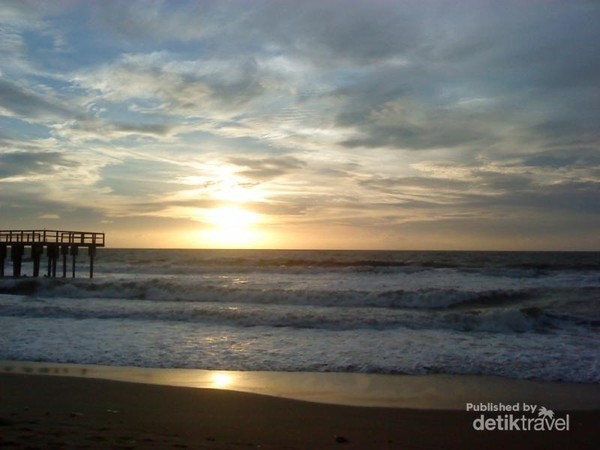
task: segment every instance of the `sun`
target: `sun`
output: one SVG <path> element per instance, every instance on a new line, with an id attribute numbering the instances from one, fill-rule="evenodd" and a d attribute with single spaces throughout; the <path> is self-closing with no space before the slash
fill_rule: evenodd
<path id="1" fill-rule="evenodd" d="M 207 229 L 203 230 L 200 234 L 200 238 L 203 246 L 215 248 L 255 248 L 263 245 L 266 237 L 259 227 L 261 220 L 261 215 L 237 206 L 228 205 L 212 209 L 204 210 L 202 217 L 203 221 L 209 225 Z"/>

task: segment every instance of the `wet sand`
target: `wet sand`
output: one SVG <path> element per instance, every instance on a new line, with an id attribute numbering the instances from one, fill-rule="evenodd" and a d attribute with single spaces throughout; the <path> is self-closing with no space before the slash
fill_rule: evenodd
<path id="1" fill-rule="evenodd" d="M 448 409 L 422 409 L 382 407 L 362 407 L 309 402 L 220 389 L 195 388 L 135 383 L 79 377 L 0 373 L 0 447 L 10 449 L 247 449 L 463 449 L 475 448 L 498 449 L 530 449 L 597 448 L 600 443 L 600 409 L 570 410 L 570 431 L 519 432 L 497 431 L 474 431 L 472 422 L 480 413 Z M 565 411 L 555 411 L 556 416 L 564 416 Z"/>
<path id="2" fill-rule="evenodd" d="M 0 360 L 0 373 L 70 376 L 160 385 L 231 390 L 307 401 L 355 406 L 391 407 L 409 409 L 436 409 L 465 410 L 466 403 L 484 403 L 491 402 L 509 404 L 519 403 L 539 404 L 553 410 L 600 410 L 600 385 L 511 379 L 491 376 L 434 374 L 422 375 L 396 375 L 353 373 L 251 371 L 220 371 L 216 370 L 153 368 Z"/>

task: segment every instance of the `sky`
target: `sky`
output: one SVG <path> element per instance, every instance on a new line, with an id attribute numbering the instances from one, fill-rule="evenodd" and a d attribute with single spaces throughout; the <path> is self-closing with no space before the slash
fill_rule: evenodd
<path id="1" fill-rule="evenodd" d="M 61 229 L 105 232 L 109 247 L 553 250 L 600 250 L 600 1 L 370 0 L 56 1 L 0 0 L 0 229 Z"/>

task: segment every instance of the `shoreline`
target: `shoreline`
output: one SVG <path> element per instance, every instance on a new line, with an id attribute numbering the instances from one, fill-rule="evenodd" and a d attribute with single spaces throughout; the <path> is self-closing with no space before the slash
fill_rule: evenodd
<path id="1" fill-rule="evenodd" d="M 263 395 L 280 398 L 326 404 L 350 406 L 464 411 L 466 403 L 477 404 L 497 403 L 512 404 L 517 402 L 542 405 L 549 409 L 577 411 L 600 411 L 600 385 L 511 379 L 491 376 L 475 375 L 447 375 L 441 374 L 419 375 L 394 375 L 357 373 L 233 371 L 190 369 L 168 369 L 20 361 L 0 360 L 0 374 L 12 374 L 95 379 L 161 386 L 223 390 Z"/>
<path id="2" fill-rule="evenodd" d="M 598 445 L 597 425 L 600 420 L 600 410 L 572 411 L 555 411 L 557 418 L 570 414 L 570 427 L 568 431 L 477 431 L 473 422 L 483 413 L 461 410 L 362 407 L 317 403 L 221 389 L 181 387 L 118 381 L 84 377 L 0 373 L 0 447 L 14 449 L 43 449 L 48 448 L 73 449 L 205 449 L 230 450 L 247 448 L 300 450 L 313 449 L 426 449 L 443 448 L 447 450 L 472 449 L 595 449 Z"/>

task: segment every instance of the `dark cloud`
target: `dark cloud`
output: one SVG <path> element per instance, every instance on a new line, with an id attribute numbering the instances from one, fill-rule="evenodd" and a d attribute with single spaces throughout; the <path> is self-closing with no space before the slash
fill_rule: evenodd
<path id="1" fill-rule="evenodd" d="M 232 157 L 228 159 L 228 162 L 237 166 L 246 168 L 237 172 L 239 174 L 251 179 L 258 180 L 269 180 L 303 168 L 306 163 L 294 157 L 289 156 L 287 157 L 278 157 L 257 159 L 242 157 Z"/>
<path id="2" fill-rule="evenodd" d="M 519 174 L 504 173 L 500 173 L 489 170 L 481 169 L 483 170 L 475 170 L 473 174 L 479 188 L 491 190 L 495 193 L 499 191 L 523 192 L 524 190 L 528 190 L 534 187 L 534 181 L 531 176 Z"/>
<path id="3" fill-rule="evenodd" d="M 153 123 L 155 124 L 133 123 L 114 123 L 113 125 L 115 130 L 117 131 L 140 134 L 144 134 L 160 136 L 164 136 L 168 134 L 172 129 L 174 127 L 168 124 Z"/>
<path id="4" fill-rule="evenodd" d="M 227 75 L 220 73 L 213 73 L 201 78 L 211 89 L 214 96 L 225 102 L 234 103 L 242 103 L 263 93 L 264 89 L 261 82 L 261 73 L 259 65 L 254 58 L 247 58 L 230 67 L 229 66 Z"/>
<path id="5" fill-rule="evenodd" d="M 76 167 L 81 164 L 67 158 L 63 153 L 55 152 L 11 152 L 9 153 L 0 153 L 0 179 L 5 178 L 34 174 L 44 174 L 49 175 L 61 170 Z"/>
<path id="6" fill-rule="evenodd" d="M 490 4 L 486 2 L 468 2 L 468 8 L 454 3 L 428 15 L 418 28 L 422 31 L 427 20 L 438 26 L 423 37 L 424 41 L 417 52 L 406 54 L 406 62 L 397 66 L 386 64 L 353 78 L 334 93 L 342 100 L 343 105 L 336 119 L 338 125 L 355 128 L 357 136 L 341 143 L 350 147 L 384 147 L 414 149 L 499 146 L 516 138 L 507 131 L 522 129 L 522 140 L 519 144 L 525 146 L 540 142 L 546 147 L 568 144 L 579 145 L 598 142 L 597 122 L 600 115 L 600 104 L 593 99 L 600 74 L 600 59 L 595 57 L 600 39 L 600 29 L 594 25 L 600 17 L 600 8 L 592 3 L 570 4 L 559 2 L 550 2 L 542 8 L 539 2 Z M 380 116 L 390 102 L 409 104 L 404 114 L 381 123 Z"/>
<path id="7" fill-rule="evenodd" d="M 36 119 L 47 118 L 55 120 L 65 120 L 83 117 L 71 108 L 65 105 L 60 101 L 49 96 L 40 94 L 5 79 L 0 78 L 0 107 L 17 116 L 24 119 Z"/>
<path id="8" fill-rule="evenodd" d="M 585 123 L 597 117 L 600 117 L 600 107 L 597 115 L 591 115 L 584 121 L 573 118 L 561 120 L 547 120 L 535 125 L 531 126 L 528 131 L 532 138 L 536 138 L 543 142 L 544 147 L 550 147 L 582 146 L 597 145 L 600 141 L 600 131 L 598 131 L 597 123 Z"/>
<path id="9" fill-rule="evenodd" d="M 11 141 L 12 140 L 10 136 L 6 133 L 1 130 L 0 131 L 0 146 L 2 147 L 6 147 Z"/>
<path id="10" fill-rule="evenodd" d="M 213 1 L 168 3 L 156 2 L 151 3 L 135 1 L 103 4 L 96 4 L 92 7 L 93 21 L 113 36 L 117 36 L 130 43 L 141 42 L 202 41 L 217 51 L 237 55 L 262 52 L 266 49 L 308 59 L 319 64 L 328 64 L 332 59 L 362 64 L 388 58 L 413 49 L 419 43 L 415 15 L 421 12 L 410 3 L 401 3 L 387 0 L 374 2 L 367 2 L 360 0 L 331 0 L 326 2 L 311 0 L 299 2 L 291 0 L 246 2 L 238 0 L 225 2 Z"/>
<path id="11" fill-rule="evenodd" d="M 592 215 L 600 213 L 600 182 L 588 181 L 556 181 L 552 178 L 545 178 L 531 174 L 519 174 L 496 172 L 489 170 L 473 168 L 469 180 L 419 177 L 372 177 L 358 182 L 363 186 L 392 196 L 396 199 L 402 199 L 402 208 L 425 208 L 442 211 L 446 208 L 452 208 L 453 214 L 470 211 L 476 211 L 483 216 L 501 211 L 505 214 L 518 211 L 524 215 L 556 212 L 560 210 L 563 214 L 580 215 Z"/>
<path id="12" fill-rule="evenodd" d="M 220 2 L 216 0 L 204 0 L 200 2 L 164 2 L 160 1 L 150 2 L 143 0 L 133 0 L 125 2 L 108 2 L 98 3 L 94 2 L 90 4 L 92 22 L 110 34 L 128 43 L 162 43 L 172 41 L 181 41 L 185 42 L 197 40 L 205 36 L 211 21 L 218 12 L 215 8 Z"/>
<path id="13" fill-rule="evenodd" d="M 507 120 L 507 106 L 492 97 L 488 98 L 489 92 L 467 91 L 459 96 L 446 94 L 454 89 L 463 90 L 454 81 L 444 79 L 444 68 L 431 64 L 417 63 L 416 65 L 383 67 L 372 71 L 333 92 L 332 95 L 343 103 L 335 119 L 337 126 L 353 128 L 358 132 L 356 137 L 344 140 L 341 144 L 348 147 L 385 147 L 414 150 L 458 147 L 463 146 L 485 146 L 498 141 L 500 128 Z"/>
<path id="14" fill-rule="evenodd" d="M 341 144 L 349 148 L 358 147 L 368 147 L 372 148 L 383 147 L 388 147 L 400 149 L 421 150 L 445 148 L 451 148 L 470 145 L 489 145 L 493 140 L 493 135 L 479 129 L 472 123 L 457 124 L 453 118 L 448 122 L 444 123 L 443 119 L 436 122 L 432 117 L 419 124 L 404 124 L 400 122 L 395 125 L 364 124 L 361 131 L 366 131 L 365 136 L 342 141 Z"/>
<path id="15" fill-rule="evenodd" d="M 244 30 L 249 29 L 262 40 L 279 47 L 287 53 L 307 58 L 316 63 L 328 65 L 334 61 L 344 61 L 348 63 L 366 64 L 396 56 L 413 50 L 419 45 L 418 36 L 418 29 L 414 20 L 415 10 L 393 1 L 366 2 L 357 0 L 307 1 L 301 3 L 291 0 L 275 2 L 262 2 L 255 10 L 255 14 L 248 17 L 248 23 Z"/>
<path id="16" fill-rule="evenodd" d="M 434 192 L 464 190 L 473 184 L 467 181 L 444 178 L 408 177 L 372 177 L 368 179 L 359 181 L 359 185 L 387 193 L 401 193 L 404 188 L 415 188 L 429 190 Z"/>
<path id="17" fill-rule="evenodd" d="M 510 209 L 514 211 L 525 209 L 529 211 L 534 210 L 550 213 L 594 215 L 600 214 L 600 183 L 591 181 L 573 182 L 564 181 L 560 183 L 545 185 L 539 185 L 523 190 L 514 189 L 497 196 L 489 196 L 471 204 L 490 210 L 495 208 Z"/>
<path id="18" fill-rule="evenodd" d="M 547 151 L 524 157 L 519 163 L 525 166 L 559 168 L 596 168 L 600 169 L 600 153 L 598 149 L 587 147 L 580 147 L 576 148 L 561 148 L 557 150 Z"/>

